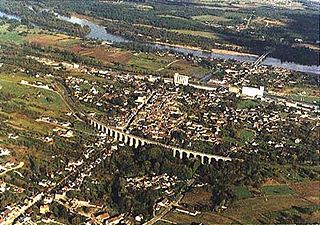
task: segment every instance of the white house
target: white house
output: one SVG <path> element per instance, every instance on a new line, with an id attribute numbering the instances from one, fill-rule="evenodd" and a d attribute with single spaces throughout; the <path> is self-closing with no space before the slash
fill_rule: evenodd
<path id="1" fill-rule="evenodd" d="M 262 86 L 260 86 L 259 90 L 258 88 L 248 87 L 242 87 L 242 95 L 246 95 L 252 97 L 262 98 L 264 93 L 264 87 Z"/>
<path id="2" fill-rule="evenodd" d="M 189 77 L 188 76 L 180 75 L 179 73 L 175 73 L 174 76 L 174 84 L 179 85 L 179 84 L 187 86 L 185 85 L 189 85 L 188 84 Z"/>

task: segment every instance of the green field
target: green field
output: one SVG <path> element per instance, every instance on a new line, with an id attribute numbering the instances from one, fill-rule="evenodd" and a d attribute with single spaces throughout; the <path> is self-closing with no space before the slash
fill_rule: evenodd
<path id="1" fill-rule="evenodd" d="M 229 19 L 224 17 L 211 15 L 202 15 L 198 16 L 195 16 L 191 17 L 195 20 L 198 20 L 202 22 L 212 22 L 216 23 L 223 22 L 227 22 L 231 20 Z"/>
<path id="2" fill-rule="evenodd" d="M 268 196 L 271 195 L 290 195 L 294 194 L 293 190 L 287 185 L 273 185 L 269 186 L 263 186 L 262 189 L 263 193 Z"/>
<path id="3" fill-rule="evenodd" d="M 257 107 L 259 104 L 259 102 L 252 100 L 240 100 L 237 105 L 237 108 L 243 109 L 248 108 L 248 109 Z"/>
<path id="4" fill-rule="evenodd" d="M 246 142 L 251 140 L 255 135 L 256 134 L 252 131 L 245 129 L 240 129 L 237 134 L 238 136 L 241 140 Z"/>
<path id="5" fill-rule="evenodd" d="M 246 186 L 241 186 L 237 187 L 234 187 L 233 189 L 234 193 L 238 199 L 243 199 L 250 198 L 252 196 L 251 193 Z"/>
<path id="6" fill-rule="evenodd" d="M 201 77 L 205 74 L 209 72 L 209 69 L 205 68 L 184 60 L 178 60 L 174 57 L 168 56 L 160 56 L 153 54 L 143 53 L 138 54 L 140 55 L 135 55 L 131 57 L 129 61 L 126 65 L 127 69 L 135 72 L 152 73 L 169 77 L 173 77 L 174 73 L 178 73 L 190 76 L 197 77 Z"/>
<path id="7" fill-rule="evenodd" d="M 51 130 L 54 126 L 49 124 L 34 121 L 40 117 L 47 116 L 56 118 L 65 117 L 65 113 L 69 111 L 66 105 L 60 96 L 60 95 L 53 91 L 43 89 L 20 84 L 20 80 L 27 80 L 31 82 L 34 78 L 26 77 L 20 74 L 0 74 L 0 95 L 4 96 L 1 98 L 0 105 L 2 109 L 1 117 L 8 118 L 7 122 L 17 128 L 29 130 L 40 133 L 46 133 Z M 37 79 L 36 80 L 44 81 L 44 79 Z"/>
<path id="8" fill-rule="evenodd" d="M 9 26 L 5 24 L 0 26 L 0 41 L 5 42 L 11 42 L 19 44 L 23 43 L 23 36 L 19 34 L 19 32 L 15 30 L 13 31 L 8 31 L 8 28 Z"/>
<path id="9" fill-rule="evenodd" d="M 289 96 L 289 98 L 295 101 L 300 101 L 308 103 L 314 103 L 318 105 L 320 104 L 320 98 L 315 96 L 303 96 L 295 94 L 293 94 Z"/>
<path id="10" fill-rule="evenodd" d="M 231 224 L 233 221 L 228 218 L 222 216 L 217 214 L 211 213 L 202 212 L 196 216 L 192 216 L 182 213 L 176 211 L 172 211 L 163 218 L 174 223 L 181 224 L 190 224 L 193 222 L 206 224 L 210 225 L 215 224 Z"/>
<path id="11" fill-rule="evenodd" d="M 201 31 L 185 30 L 171 30 L 169 31 L 177 32 L 177 33 L 190 35 L 203 37 L 213 39 L 218 39 L 218 38 L 214 33 L 210 32 Z"/>
<path id="12" fill-rule="evenodd" d="M 160 69 L 163 68 L 171 62 L 171 60 L 166 57 L 158 57 L 150 54 L 142 53 L 140 55 L 134 56 L 129 60 L 128 65 L 130 67 L 138 71 L 148 71 L 155 72 Z"/>

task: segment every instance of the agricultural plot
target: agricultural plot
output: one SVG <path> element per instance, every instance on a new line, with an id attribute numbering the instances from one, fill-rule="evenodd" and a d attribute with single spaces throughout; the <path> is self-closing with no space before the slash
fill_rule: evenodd
<path id="1" fill-rule="evenodd" d="M 290 195 L 294 194 L 293 190 L 287 185 L 274 185 L 270 186 L 263 186 L 262 189 L 263 193 L 267 196 L 274 195 Z"/>
<path id="2" fill-rule="evenodd" d="M 55 126 L 45 123 L 36 121 L 37 118 L 46 116 L 58 118 L 58 117 L 62 117 L 69 111 L 59 94 L 53 91 L 42 89 L 21 84 L 20 81 L 24 79 L 32 82 L 32 78 L 27 78 L 24 76 L 17 74 L 12 75 L 2 74 L 0 76 L 0 93 L 3 97 L 0 105 L 2 109 L 1 117 L 8 118 L 7 123 L 16 128 L 25 130 L 29 130 L 34 132 L 43 134 L 48 132 Z M 12 90 L 16 90 L 13 93 Z"/>
<path id="3" fill-rule="evenodd" d="M 241 186 L 237 187 L 234 187 L 233 190 L 234 193 L 238 199 L 246 199 L 252 197 L 252 195 L 248 188 L 245 186 Z"/>
<path id="4" fill-rule="evenodd" d="M 167 220 L 177 224 L 190 224 L 194 222 L 197 223 L 201 223 L 210 225 L 217 224 L 230 224 L 234 222 L 236 222 L 226 217 L 217 214 L 211 213 L 203 213 L 196 215 L 198 216 L 193 216 L 181 213 L 176 211 L 172 211 L 163 218 Z"/>
<path id="5" fill-rule="evenodd" d="M 190 191 L 186 193 L 181 202 L 183 204 L 189 205 L 188 206 L 189 208 L 200 207 L 205 207 L 210 208 L 211 201 L 212 197 L 212 193 L 210 191 L 206 190 L 203 188 L 195 188 Z"/>
<path id="6" fill-rule="evenodd" d="M 172 30 L 170 31 L 176 32 L 181 34 L 185 34 L 194 36 L 198 36 L 206 38 L 215 39 L 219 39 L 219 37 L 213 33 L 211 32 L 200 31 L 186 30 Z"/>
<path id="7" fill-rule="evenodd" d="M 23 37 L 19 32 L 15 31 L 16 30 L 10 31 L 8 29 L 9 27 L 10 26 L 5 24 L 0 26 L 0 41 L 3 42 L 9 42 L 13 43 L 20 44 L 23 42 Z"/>
<path id="8" fill-rule="evenodd" d="M 201 15 L 192 17 L 195 21 L 196 20 L 203 22 L 208 22 L 215 23 L 224 22 L 228 22 L 231 20 L 229 19 L 224 17 L 211 15 Z"/>
<path id="9" fill-rule="evenodd" d="M 295 183 L 290 185 L 290 188 L 295 191 L 294 192 L 307 199 L 317 204 L 320 204 L 320 181 L 307 181 L 305 182 Z"/>
<path id="10" fill-rule="evenodd" d="M 266 198 L 262 197 L 239 200 L 233 203 L 232 206 L 225 211 L 224 215 L 230 217 L 247 224 L 258 224 L 263 216 L 272 212 L 285 210 L 290 208 L 294 206 L 303 207 L 309 206 L 312 204 L 306 200 L 296 196 L 288 195 L 273 195 Z"/>
<path id="11" fill-rule="evenodd" d="M 205 74 L 209 72 L 209 70 L 192 63 L 185 60 L 179 60 L 174 57 L 168 56 L 159 56 L 155 54 L 140 53 L 131 57 L 127 64 L 127 69 L 136 72 L 150 73 L 162 75 L 168 77 L 173 77 L 174 73 L 178 73 L 194 77 L 201 77 Z"/>

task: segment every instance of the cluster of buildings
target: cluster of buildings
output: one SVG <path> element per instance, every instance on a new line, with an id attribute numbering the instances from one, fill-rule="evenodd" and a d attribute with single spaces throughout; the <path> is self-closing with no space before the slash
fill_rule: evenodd
<path id="1" fill-rule="evenodd" d="M 202 141 L 214 143 L 219 142 L 218 135 L 222 125 L 224 123 L 223 118 L 219 114 L 219 110 L 216 111 L 210 110 L 217 107 L 223 102 L 223 99 L 230 94 L 224 89 L 215 92 L 195 90 L 191 92 L 186 91 L 181 87 L 176 87 L 169 85 L 164 85 L 155 95 L 145 107 L 139 113 L 131 125 L 129 130 L 137 134 L 164 142 L 175 143 L 179 145 L 190 146 L 191 142 Z"/>
<path id="2" fill-rule="evenodd" d="M 229 86 L 241 88 L 247 86 L 253 86 L 257 87 L 261 86 L 268 87 L 269 90 L 274 89 L 280 90 L 289 85 L 293 85 L 297 83 L 297 79 L 302 84 L 307 81 L 307 75 L 301 75 L 303 74 L 293 72 L 283 68 L 277 67 L 272 67 L 265 65 L 260 65 L 254 68 L 252 67 L 252 63 L 248 62 L 240 62 L 230 63 L 230 61 L 224 60 L 220 60 L 217 64 L 218 67 L 223 68 L 224 72 L 223 76 L 220 78 L 213 78 L 206 83 L 209 85 L 215 85 L 229 87 Z"/>
<path id="3" fill-rule="evenodd" d="M 128 178 L 126 180 L 126 188 L 133 190 L 145 190 L 149 189 L 156 190 L 161 190 L 165 191 L 165 193 L 169 195 L 173 193 L 173 188 L 174 188 L 176 184 L 180 182 L 176 176 L 170 176 L 167 174 L 164 174 L 160 175 L 136 177 Z"/>
<path id="4" fill-rule="evenodd" d="M 126 126 L 129 118 L 138 112 L 140 104 L 142 105 L 152 92 L 151 87 L 147 85 L 147 83 L 129 76 L 119 76 L 103 80 L 99 81 L 92 81 L 80 78 L 70 76 L 66 80 L 67 85 L 71 88 L 74 97 L 81 103 L 87 106 L 98 109 L 101 113 L 98 114 L 100 120 L 111 126 L 122 128 Z"/>

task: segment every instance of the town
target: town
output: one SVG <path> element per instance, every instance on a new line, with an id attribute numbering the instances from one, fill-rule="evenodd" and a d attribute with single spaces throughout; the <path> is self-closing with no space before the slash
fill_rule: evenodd
<path id="1" fill-rule="evenodd" d="M 63 1 L 30 1 L 14 4 L 7 0 L 0 1 L 0 224 L 143 224 L 147 225 L 186 224 L 302 224 L 317 223 L 319 216 L 319 95 L 319 65 L 314 63 L 314 55 L 319 53 L 319 48 L 314 39 L 314 24 L 309 22 L 318 15 L 313 8 L 317 4 L 309 1 L 252 1 L 245 3 L 224 0 L 216 3 L 199 1 L 85 1 L 76 3 Z M 291 23 L 295 23 L 309 28 L 299 32 Z M 295 60 L 290 55 L 297 52 Z"/>

